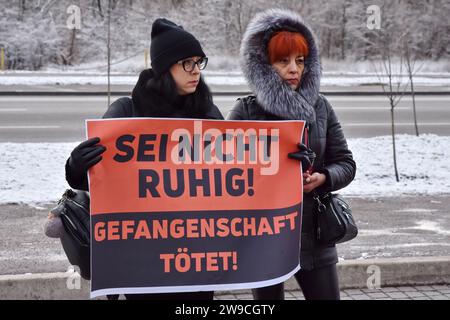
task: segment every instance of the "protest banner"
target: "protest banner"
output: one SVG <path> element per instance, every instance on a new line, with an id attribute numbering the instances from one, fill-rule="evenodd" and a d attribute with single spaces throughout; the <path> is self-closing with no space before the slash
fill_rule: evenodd
<path id="1" fill-rule="evenodd" d="M 133 119 L 86 120 L 88 138 L 99 137 L 106 148 L 102 161 L 89 170 L 89 184 L 91 200 L 91 297 L 108 294 L 127 293 L 159 293 L 242 289 L 272 285 L 286 280 L 299 270 L 302 192 L 301 162 L 287 158 L 287 153 L 297 150 L 304 127 L 303 121 L 234 121 L 133 118 Z"/>

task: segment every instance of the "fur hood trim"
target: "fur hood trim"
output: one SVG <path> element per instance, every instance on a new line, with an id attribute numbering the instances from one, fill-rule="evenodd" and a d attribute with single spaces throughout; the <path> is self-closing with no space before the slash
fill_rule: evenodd
<path id="1" fill-rule="evenodd" d="M 292 11 L 280 9 L 270 9 L 256 15 L 249 24 L 243 38 L 240 50 L 241 67 L 252 91 L 257 97 L 257 101 L 265 111 L 287 119 L 294 119 L 310 121 L 315 121 L 314 106 L 318 98 L 320 86 L 321 69 L 319 52 L 315 35 L 301 16 Z M 305 69 L 302 76 L 300 86 L 295 92 L 287 85 L 269 63 L 267 51 L 267 44 L 273 33 L 282 30 L 299 32 L 306 38 L 309 48 L 309 54 L 305 61 Z"/>

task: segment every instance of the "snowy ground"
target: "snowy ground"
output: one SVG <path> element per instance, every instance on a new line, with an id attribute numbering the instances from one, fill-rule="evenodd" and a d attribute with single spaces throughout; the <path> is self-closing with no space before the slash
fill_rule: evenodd
<path id="1" fill-rule="evenodd" d="M 0 85 L 82 85 L 107 85 L 107 74 L 72 73 L 68 74 L 60 73 L 46 73 L 20 72 L 6 72 L 0 74 Z M 335 72 L 324 73 L 321 82 L 322 86 L 347 86 L 370 85 L 376 85 L 381 82 L 388 83 L 388 79 L 384 77 L 379 78 L 375 73 L 362 74 Z M 228 72 L 214 71 L 208 72 L 204 72 L 205 81 L 211 85 L 246 85 L 246 80 L 240 72 Z M 414 76 L 414 83 L 418 86 L 450 86 L 450 73 L 422 73 Z M 137 73 L 132 75 L 114 73 L 111 77 L 111 85 L 134 85 L 137 81 L 138 77 Z M 395 80 L 404 84 L 408 84 L 408 79 L 405 75 Z"/>
<path id="2" fill-rule="evenodd" d="M 349 139 L 348 144 L 353 153 L 358 168 L 355 180 L 340 192 L 348 195 L 365 197 L 378 196 L 396 197 L 406 194 L 426 194 L 433 195 L 450 193 L 450 137 L 431 135 L 422 135 L 418 137 L 407 135 L 398 135 L 396 141 L 398 166 L 400 177 L 400 182 L 396 183 L 394 173 L 391 137 L 387 136 L 368 138 Z M 44 202 L 51 202 L 57 200 L 68 186 L 64 176 L 64 166 L 66 159 L 77 143 L 0 143 L 0 203 L 25 203 L 35 205 Z"/>
<path id="3" fill-rule="evenodd" d="M 30 71 L 8 71 L 0 72 L 0 85 L 84 85 L 88 84 L 97 85 L 107 85 L 107 71 L 105 61 L 97 61 L 74 66 L 49 66 L 42 70 L 36 72 Z M 381 69 L 379 62 L 361 61 L 338 61 L 322 59 L 323 75 L 321 85 L 326 86 L 352 86 L 373 84 L 380 84 L 380 79 L 377 75 Z M 208 84 L 215 85 L 245 85 L 246 81 L 240 71 L 239 58 L 230 56 L 209 57 L 208 67 L 202 72 Z M 419 86 L 450 86 L 450 60 L 440 61 L 416 61 L 414 83 Z M 137 81 L 139 72 L 145 68 L 143 55 L 133 57 L 127 60 L 112 64 L 111 69 L 111 85 L 134 85 Z M 393 69 L 393 74 L 403 74 L 403 76 L 393 80 L 408 83 L 408 78 L 405 74 L 405 68 L 398 62 L 394 62 Z M 387 83 L 387 79 L 382 76 L 381 81 Z"/>

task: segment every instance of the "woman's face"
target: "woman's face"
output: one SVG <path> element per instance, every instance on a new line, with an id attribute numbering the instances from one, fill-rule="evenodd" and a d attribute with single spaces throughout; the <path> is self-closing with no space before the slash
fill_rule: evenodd
<path id="1" fill-rule="evenodd" d="M 170 72 L 176 84 L 178 95 L 186 95 L 191 94 L 195 92 L 200 79 L 200 67 L 194 62 L 197 62 L 202 58 L 197 56 L 184 59 L 178 62 L 171 66 Z"/>
<path id="2" fill-rule="evenodd" d="M 304 68 L 304 56 L 294 53 L 293 54 L 281 58 L 274 62 L 272 65 L 277 72 L 286 83 L 295 91 L 300 85 L 302 75 Z"/>

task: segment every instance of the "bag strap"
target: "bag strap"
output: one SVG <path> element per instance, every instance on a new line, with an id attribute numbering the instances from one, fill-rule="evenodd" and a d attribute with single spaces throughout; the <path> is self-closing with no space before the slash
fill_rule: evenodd
<path id="1" fill-rule="evenodd" d="M 305 147 L 310 148 L 309 143 L 309 123 L 307 122 L 305 122 L 305 124 L 303 136 L 303 143 L 307 146 Z M 312 164 L 307 170 L 308 173 L 309 171 L 310 175 L 313 171 L 314 169 Z"/>
<path id="2" fill-rule="evenodd" d="M 320 212 L 324 212 L 326 208 L 326 206 L 321 202 L 320 198 L 320 194 L 315 190 L 313 190 L 312 195 L 313 195 L 313 199 L 317 209 Z M 305 122 L 305 125 L 303 137 L 303 141 L 307 148 L 309 148 L 309 131 L 310 127 L 308 122 Z M 314 169 L 312 164 L 308 169 L 307 171 L 311 173 L 312 173 Z"/>
<path id="3" fill-rule="evenodd" d="M 134 115 L 133 109 L 134 109 L 133 105 L 133 101 L 132 98 L 128 97 L 124 97 L 122 100 L 124 103 L 125 101 L 125 117 L 133 117 Z"/>
<path id="4" fill-rule="evenodd" d="M 322 202 L 319 194 L 315 191 L 313 191 L 313 199 L 316 206 L 318 212 L 320 213 L 324 213 L 326 210 L 326 205 Z"/>
<path id="5" fill-rule="evenodd" d="M 305 124 L 303 138 L 304 143 L 309 149 L 309 124 L 306 122 Z"/>

